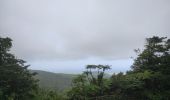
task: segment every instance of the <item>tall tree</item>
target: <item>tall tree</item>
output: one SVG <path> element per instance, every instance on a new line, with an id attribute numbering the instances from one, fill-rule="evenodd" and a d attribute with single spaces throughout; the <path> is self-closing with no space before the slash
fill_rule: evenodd
<path id="1" fill-rule="evenodd" d="M 146 42 L 145 48 L 141 53 L 140 50 L 136 50 L 137 54 L 138 52 L 138 56 L 135 60 L 133 65 L 132 66 L 133 71 L 139 72 L 139 71 L 141 72 L 146 70 L 155 71 L 162 71 L 164 73 L 170 72 L 169 69 L 170 71 L 170 43 L 170 39 L 167 39 L 167 37 L 161 37 L 153 36 L 152 38 L 148 38 L 147 37 Z"/>
<path id="2" fill-rule="evenodd" d="M 28 68 L 28 65 L 25 65 L 25 61 L 21 59 L 17 59 L 14 55 L 9 52 L 11 47 L 12 47 L 12 41 L 9 37 L 5 38 L 0 37 L 0 100 L 30 100 L 31 97 L 33 97 L 34 93 L 37 88 L 37 80 L 36 80 L 32 77 L 36 74 L 34 73 L 30 73 L 27 68 Z"/>
<path id="3" fill-rule="evenodd" d="M 87 65 L 86 67 L 86 71 L 81 75 L 80 75 L 73 80 L 73 84 L 72 88 L 68 93 L 69 99 L 72 100 L 86 100 L 88 98 L 99 96 L 101 96 L 105 94 L 107 89 L 108 84 L 106 83 L 109 83 L 107 79 L 104 78 L 105 71 L 111 68 L 110 67 L 109 65 Z"/>
<path id="4" fill-rule="evenodd" d="M 136 51 L 138 55 L 136 59 L 134 59 L 134 63 L 132 66 L 132 70 L 127 72 L 124 76 L 122 73 L 116 74 L 113 75 L 111 79 L 112 82 L 110 87 L 112 94 L 124 97 L 128 100 L 130 100 L 127 98 L 138 100 L 169 100 L 170 98 L 170 80 L 169 82 L 170 76 L 170 39 L 167 39 L 167 37 L 162 37 L 154 36 L 146 39 L 146 43 L 144 48 L 142 51 L 138 49 L 134 51 Z"/>
<path id="5" fill-rule="evenodd" d="M 144 82 L 145 93 L 150 95 L 146 95 L 151 99 L 152 98 L 155 100 L 155 98 L 159 98 L 159 100 L 165 100 L 168 98 L 170 98 L 170 80 L 169 82 L 170 76 L 170 39 L 167 39 L 167 37 L 162 37 L 154 36 L 150 38 L 148 38 L 146 39 L 146 43 L 145 48 L 141 53 L 140 50 L 136 50 L 138 54 L 138 56 L 135 60 L 133 65 L 132 66 L 132 72 L 135 73 L 142 73 L 147 72 L 151 73 L 147 75 L 151 75 L 144 80 L 141 81 Z"/>

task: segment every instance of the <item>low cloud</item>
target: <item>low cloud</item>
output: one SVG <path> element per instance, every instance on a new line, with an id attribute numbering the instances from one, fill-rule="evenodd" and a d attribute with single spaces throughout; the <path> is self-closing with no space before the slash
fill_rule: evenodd
<path id="1" fill-rule="evenodd" d="M 127 59 L 135 55 L 132 49 L 141 48 L 145 44 L 144 39 L 151 36 L 155 35 L 162 36 L 170 36 L 170 5 L 170 0 L 141 0 L 143 1 L 135 0 L 105 0 L 107 1 L 99 0 L 47 0 L 7 0 L 0 0 L 0 34 L 4 36 L 8 36 L 12 38 L 14 44 L 12 50 L 18 57 L 23 58 L 30 61 L 40 59 L 48 60 L 52 59 L 61 60 L 72 60 L 92 58 L 99 58 L 107 60 L 120 59 Z"/>

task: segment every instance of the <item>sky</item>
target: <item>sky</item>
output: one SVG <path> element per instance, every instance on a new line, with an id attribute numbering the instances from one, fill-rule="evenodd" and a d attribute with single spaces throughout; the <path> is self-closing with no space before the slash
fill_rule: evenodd
<path id="1" fill-rule="evenodd" d="M 0 36 L 4 37 L 8 37 L 12 38 L 13 42 L 13 46 L 11 51 L 18 58 L 23 59 L 28 62 L 26 63 L 32 65 L 28 68 L 32 69 L 49 71 L 59 73 L 81 73 L 84 69 L 87 64 L 107 64 L 113 66 L 109 73 L 125 72 L 131 68 L 129 67 L 133 64 L 133 60 L 131 57 L 135 58 L 136 56 L 133 50 L 138 48 L 143 49 L 145 42 L 145 38 L 156 36 L 165 36 L 170 37 L 170 0 L 0 0 Z"/>

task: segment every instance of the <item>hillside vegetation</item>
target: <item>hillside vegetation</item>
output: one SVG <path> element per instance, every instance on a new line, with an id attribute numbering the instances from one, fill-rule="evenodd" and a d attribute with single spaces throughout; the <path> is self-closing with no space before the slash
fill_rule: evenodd
<path id="1" fill-rule="evenodd" d="M 30 72 L 35 72 L 37 73 L 34 77 L 40 81 L 38 82 L 41 88 L 44 88 L 52 90 L 56 90 L 60 91 L 71 87 L 72 80 L 77 76 L 72 74 L 55 73 L 45 71 L 37 70 L 30 70 Z"/>

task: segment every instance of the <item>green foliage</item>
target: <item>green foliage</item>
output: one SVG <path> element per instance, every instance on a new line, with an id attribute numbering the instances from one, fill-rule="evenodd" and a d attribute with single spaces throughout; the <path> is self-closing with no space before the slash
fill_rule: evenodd
<path id="1" fill-rule="evenodd" d="M 147 38 L 146 41 L 145 49 L 141 52 L 139 49 L 135 51 L 138 53 L 138 57 L 134 60 L 134 64 L 132 66 L 132 70 L 127 72 L 128 73 L 124 75 L 122 74 L 113 75 L 111 79 L 112 80 L 111 91 L 113 94 L 120 95 L 126 97 L 133 97 L 137 100 L 143 100 L 147 99 L 152 100 L 166 100 L 170 99 L 170 83 L 168 79 L 170 79 L 170 39 L 168 39 L 165 37 L 157 37 L 155 36 L 151 38 Z"/>
<path id="2" fill-rule="evenodd" d="M 86 70 L 82 75 L 80 75 L 73 80 L 73 85 L 71 89 L 68 93 L 69 100 L 84 100 L 89 98 L 103 95 L 107 92 L 110 81 L 107 80 L 109 79 L 104 79 L 104 74 L 106 70 L 110 69 L 110 66 L 106 65 L 87 65 Z M 97 75 L 96 76 L 92 73 L 94 72 L 97 71 Z"/>
<path id="3" fill-rule="evenodd" d="M 169 82 L 170 76 L 170 40 L 165 37 L 158 37 L 154 36 L 154 37 L 146 39 L 146 43 L 145 48 L 142 52 L 139 49 L 135 51 L 138 53 L 138 57 L 134 60 L 134 64 L 132 66 L 132 70 L 127 72 L 126 74 L 121 73 L 115 74 L 113 74 L 111 78 L 109 80 L 103 78 L 105 70 L 110 68 L 109 66 L 97 65 L 89 65 L 85 68 L 88 70 L 83 72 L 85 73 L 76 78 L 73 82 L 73 86 L 69 93 L 70 100 L 83 100 L 87 99 L 92 100 L 102 100 L 106 99 L 106 98 L 111 100 L 117 98 L 120 100 L 169 100 L 170 98 L 170 80 Z M 95 71 L 93 70 L 97 70 L 98 75 L 94 76 L 92 71 Z"/>
<path id="4" fill-rule="evenodd" d="M 13 54 L 9 53 L 10 49 L 12 45 L 11 41 L 13 41 L 9 38 L 1 38 L 0 36 L 0 99 L 5 100 L 28 100 L 34 96 L 34 91 L 36 91 L 37 87 L 37 83 L 35 79 L 33 79 L 33 75 L 34 77 L 35 73 L 30 73 L 27 69 L 28 66 L 24 64 L 26 62 L 20 59 L 17 59 Z"/>
<path id="5" fill-rule="evenodd" d="M 34 98 L 34 99 L 31 100 L 66 100 L 66 97 L 58 92 L 58 91 L 51 90 L 43 89 L 39 89 Z"/>
<path id="6" fill-rule="evenodd" d="M 72 81 L 77 75 L 70 74 L 56 73 L 49 72 L 37 70 L 30 70 L 30 72 L 35 72 L 38 74 L 34 76 L 35 78 L 39 80 L 39 81 L 38 83 L 40 88 L 43 88 L 53 90 L 63 91 L 68 88 L 71 87 L 71 83 Z"/>
<path id="7" fill-rule="evenodd" d="M 167 80 L 170 79 L 170 39 L 168 39 L 165 37 L 157 37 L 155 36 L 151 38 L 147 38 L 147 42 L 143 51 L 144 52 L 139 53 L 138 57 L 136 58 L 134 63 L 132 67 L 134 73 L 138 73 L 139 72 L 143 73 L 145 71 L 150 71 L 150 75 L 148 75 L 148 78 L 144 80 L 141 81 L 144 82 L 144 87 L 147 92 L 146 96 L 150 99 L 153 98 L 153 100 L 155 100 L 155 98 L 159 98 L 163 99 L 170 98 L 169 93 L 164 91 L 170 91 L 170 82 Z M 150 95 L 147 95 L 148 94 Z"/>
<path id="8" fill-rule="evenodd" d="M 128 71 L 126 74 L 122 73 L 114 74 L 109 78 L 105 78 L 105 71 L 111 68 L 107 65 L 86 65 L 86 71 L 83 72 L 83 74 L 76 76 L 72 82 L 72 87 L 67 92 L 67 96 L 63 95 L 64 94 L 53 90 L 42 89 L 38 88 L 37 84 L 37 80 L 34 79 L 35 73 L 30 73 L 27 69 L 28 65 L 25 65 L 25 61 L 16 58 L 13 54 L 9 53 L 10 49 L 12 45 L 10 38 L 0 38 L 0 100 L 115 100 L 113 99 L 120 100 L 170 100 L 170 80 L 169 82 L 170 76 L 170 40 L 165 37 L 160 37 L 154 36 L 146 39 L 145 47 L 143 51 L 139 50 L 140 49 L 135 50 L 138 56 L 135 60 L 134 58 L 134 63 L 132 66 L 132 70 Z M 45 73 L 49 74 L 42 77 L 46 79 L 45 82 L 50 81 L 53 85 L 58 83 L 51 82 L 51 80 L 58 80 L 58 79 L 62 80 L 64 76 L 62 75 L 57 78 L 53 74 Z M 65 82 L 70 83 L 67 81 L 60 81 L 60 84 L 65 84 Z M 65 80 L 71 80 L 73 77 L 70 78 Z M 41 74 L 45 72 L 40 72 Z M 41 78 L 36 76 L 36 78 Z M 39 82 L 42 83 L 42 81 Z"/>
<path id="9" fill-rule="evenodd" d="M 142 72 L 146 70 L 150 70 L 155 72 L 159 71 L 157 72 L 168 73 L 169 75 L 170 68 L 169 70 L 170 62 L 170 39 L 168 39 L 165 37 L 159 37 L 153 36 L 155 37 L 145 39 L 147 40 L 146 46 L 145 44 L 145 48 L 141 53 L 140 50 L 136 50 L 137 54 L 138 52 L 138 57 L 136 58 L 134 63 L 132 67 L 133 71 L 138 72 Z"/>

